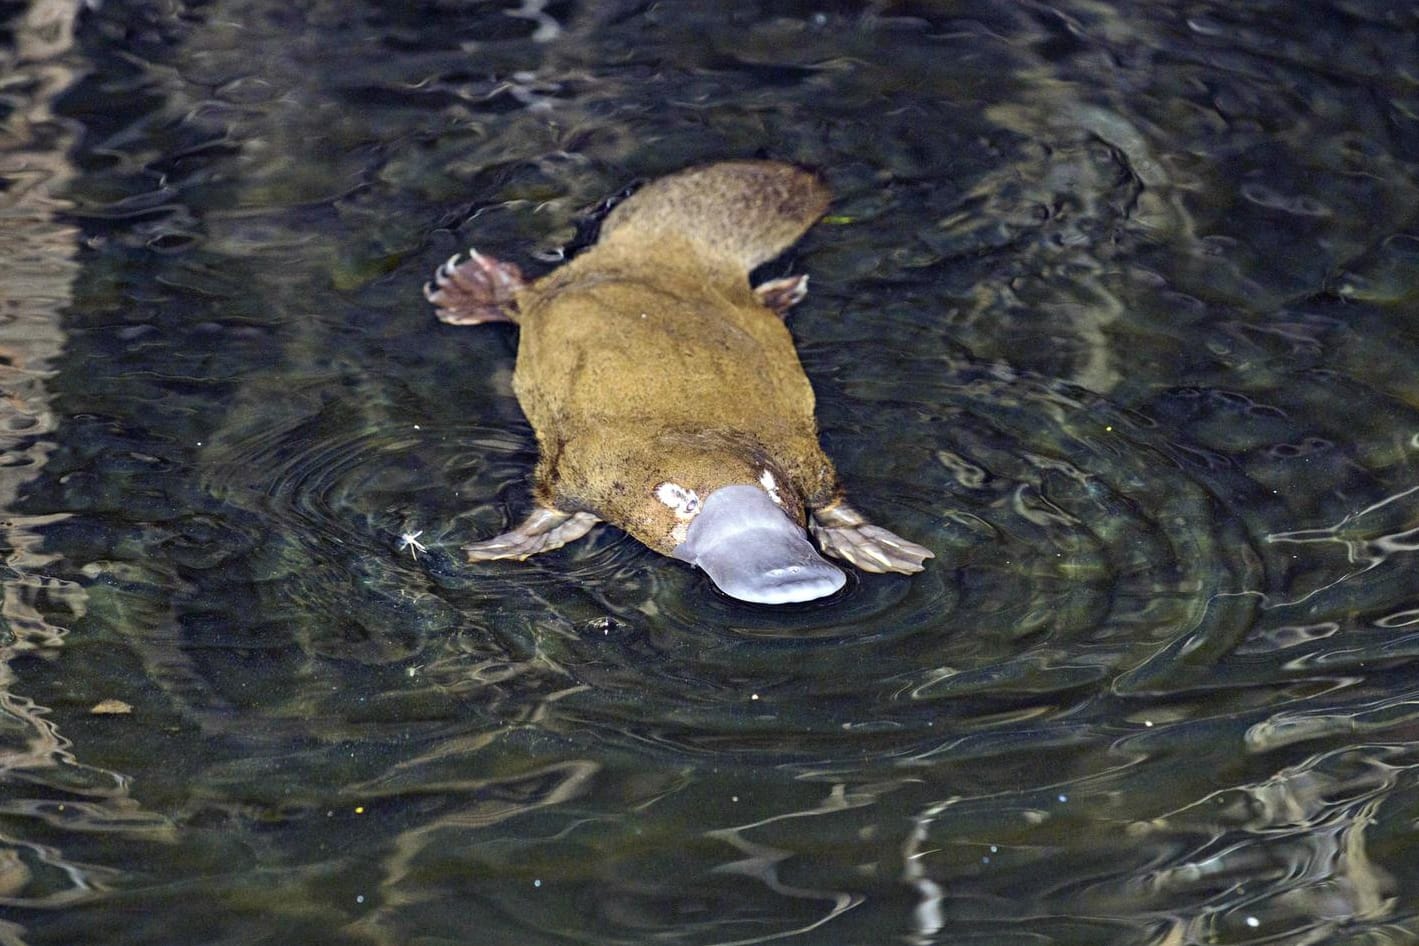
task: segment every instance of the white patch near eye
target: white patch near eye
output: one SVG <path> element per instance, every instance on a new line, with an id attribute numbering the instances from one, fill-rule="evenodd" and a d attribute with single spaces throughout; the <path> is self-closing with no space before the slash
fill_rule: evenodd
<path id="1" fill-rule="evenodd" d="M 771 472 L 766 469 L 762 473 L 759 481 L 773 502 L 777 505 L 782 506 L 783 502 L 778 490 L 778 486 Z"/>
<path id="2" fill-rule="evenodd" d="M 700 509 L 700 499 L 694 491 L 670 482 L 663 482 L 655 487 L 655 495 L 658 500 L 674 511 L 678 519 L 688 520 L 697 515 Z"/>

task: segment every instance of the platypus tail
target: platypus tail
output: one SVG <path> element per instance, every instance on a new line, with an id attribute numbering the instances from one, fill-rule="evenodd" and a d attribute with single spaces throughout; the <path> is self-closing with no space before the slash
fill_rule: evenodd
<path id="1" fill-rule="evenodd" d="M 731 161 L 693 168 L 657 180 L 642 188 L 615 208 L 602 225 L 599 243 L 667 244 L 683 239 L 708 256 L 723 258 L 748 271 L 780 254 L 797 240 L 826 210 L 831 196 L 825 184 L 812 171 L 775 161 Z"/>

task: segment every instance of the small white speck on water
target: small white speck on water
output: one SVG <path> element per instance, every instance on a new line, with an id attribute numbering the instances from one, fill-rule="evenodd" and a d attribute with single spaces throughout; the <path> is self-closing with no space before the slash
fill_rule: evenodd
<path id="1" fill-rule="evenodd" d="M 1145 728 L 1152 728 L 1154 724 L 1151 720 L 1145 720 L 1144 723 Z"/>
<path id="2" fill-rule="evenodd" d="M 1251 928 L 1256 928 L 1260 926 L 1260 922 L 1258 918 L 1254 916 L 1248 916 L 1245 920 L 1246 925 Z"/>
<path id="3" fill-rule="evenodd" d="M 540 888 L 543 882 L 539 879 L 534 879 L 533 884 L 535 888 Z"/>
<path id="4" fill-rule="evenodd" d="M 758 701 L 760 698 L 759 694 L 754 693 L 750 696 L 751 701 Z"/>
<path id="5" fill-rule="evenodd" d="M 418 541 L 418 537 L 423 534 L 423 530 L 416 531 L 406 531 L 401 534 L 398 545 L 400 551 L 408 549 L 412 557 L 416 560 L 419 552 L 427 552 L 427 547 L 422 543 Z"/>
<path id="6" fill-rule="evenodd" d="M 361 904 L 364 902 L 365 898 L 363 895 L 356 895 L 356 902 Z"/>
<path id="7" fill-rule="evenodd" d="M 998 847 L 995 845 L 989 845 L 989 851 L 993 854 L 998 852 Z"/>
<path id="8" fill-rule="evenodd" d="M 1069 799 L 1068 795 L 1062 793 L 1057 796 L 1057 800 L 1061 803 L 1068 803 Z"/>
<path id="9" fill-rule="evenodd" d="M 739 802 L 739 796 L 735 795 L 734 795 L 732 796 L 731 797 L 731 801 L 735 803 Z"/>
<path id="10" fill-rule="evenodd" d="M 421 430 L 421 426 L 418 424 L 413 424 L 413 429 L 417 430 Z"/>

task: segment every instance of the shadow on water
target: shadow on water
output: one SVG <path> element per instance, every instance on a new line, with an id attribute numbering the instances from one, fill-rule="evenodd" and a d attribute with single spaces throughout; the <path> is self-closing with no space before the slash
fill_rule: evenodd
<path id="1" fill-rule="evenodd" d="M 0 944 L 89 943 L 1396 943 L 1419 939 L 1415 857 L 1419 505 L 1419 344 L 1411 325 L 1419 297 L 1419 104 L 1413 11 L 1341 0 L 1325 4 L 659 3 L 304 4 L 111 2 L 82 9 L 42 1 L 2 6 L 0 106 L 1 491 L 6 542 L 0 684 Z M 462 564 L 457 548 L 524 515 L 536 445 L 510 391 L 515 329 L 439 325 L 419 292 L 433 267 L 470 244 L 543 273 L 599 203 L 629 185 L 697 162 L 761 154 L 819 167 L 838 196 L 829 214 L 773 273 L 809 272 L 813 290 L 790 322 L 818 396 L 823 442 L 863 511 L 937 554 L 921 576 L 854 576 L 834 599 L 778 609 L 747 607 L 611 529 L 525 563 Z"/>

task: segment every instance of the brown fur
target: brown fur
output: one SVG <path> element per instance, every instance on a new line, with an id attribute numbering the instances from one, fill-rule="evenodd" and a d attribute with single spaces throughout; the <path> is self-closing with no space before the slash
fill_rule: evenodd
<path id="1" fill-rule="evenodd" d="M 813 393 L 782 319 L 757 299 L 747 280 L 750 269 L 784 251 L 822 214 L 828 204 L 828 191 L 811 172 L 774 162 L 731 162 L 685 172 L 649 184 L 610 213 L 598 244 L 569 263 L 517 293 L 515 319 L 522 329 L 513 387 L 540 441 L 537 492 L 542 503 L 568 511 L 586 510 L 624 529 L 651 548 L 668 554 L 678 543 L 676 514 L 654 496 L 657 485 L 671 481 L 705 498 L 722 485 L 759 482 L 766 469 L 774 476 L 788 512 L 804 524 L 805 509 L 829 504 L 836 488 L 836 472 L 818 445 Z"/>
<path id="2" fill-rule="evenodd" d="M 709 497 L 724 486 L 755 485 L 816 539 L 821 550 L 870 572 L 920 573 L 933 552 L 871 523 L 842 500 L 832 465 L 818 446 L 813 394 L 781 318 L 806 292 L 806 277 L 783 277 L 750 289 L 748 273 L 796 241 L 827 207 L 828 191 L 813 174 L 788 164 L 749 161 L 718 164 L 679 173 L 648 185 L 609 214 L 599 242 L 577 260 L 528 285 L 517 266 L 470 251 L 466 263 L 450 258 L 423 289 L 441 321 L 455 326 L 514 320 L 522 330 L 514 387 L 539 440 L 538 508 L 509 532 L 465 546 L 469 560 L 522 559 L 576 540 L 603 518 L 658 551 L 673 555 Z M 828 587 L 820 582 L 794 591 L 741 585 L 746 600 L 769 602 Z"/>

